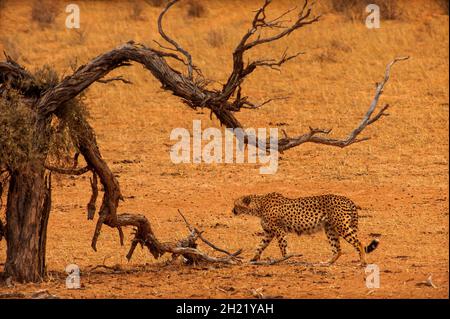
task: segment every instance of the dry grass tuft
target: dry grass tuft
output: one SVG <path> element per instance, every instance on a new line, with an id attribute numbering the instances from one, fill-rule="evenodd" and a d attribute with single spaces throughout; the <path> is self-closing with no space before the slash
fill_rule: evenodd
<path id="1" fill-rule="evenodd" d="M 34 145 L 35 129 L 35 113 L 26 105 L 21 101 L 19 94 L 12 90 L 5 90 L 2 94 L 2 98 L 0 98 L 0 150 L 0 166 L 5 166 L 11 169 L 19 169 L 21 164 L 32 159 L 37 154 Z"/>
<path id="2" fill-rule="evenodd" d="M 47 27 L 54 23 L 56 17 L 58 13 L 57 3 L 46 0 L 35 0 L 32 5 L 31 16 L 32 20 L 38 23 L 42 27 Z"/>
<path id="3" fill-rule="evenodd" d="M 59 81 L 59 77 L 57 71 L 52 67 L 46 64 L 42 67 L 36 70 L 34 74 L 39 86 L 44 88 L 48 88 L 53 87 L 57 85 Z"/>
<path id="4" fill-rule="evenodd" d="M 40 154 L 40 146 L 44 143 L 46 138 L 41 136 L 41 134 L 36 134 L 36 113 L 29 101 L 24 101 L 18 92 L 8 86 L 4 86 L 0 88 L 1 99 L 0 97 L 0 151 L 0 166 L 5 165 L 12 169 L 19 168 L 21 164 L 37 158 Z M 51 66 L 45 65 L 44 67 L 37 69 L 34 75 L 38 86 L 43 90 L 55 86 L 59 81 L 57 72 Z"/>
<path id="5" fill-rule="evenodd" d="M 50 140 L 49 149 L 49 162 L 55 165 L 62 166 L 66 166 L 73 162 L 72 154 L 76 152 L 76 147 L 74 143 L 74 140 L 78 139 L 84 125 L 87 125 L 86 119 L 90 117 L 84 101 L 84 95 L 68 101 L 60 111 L 57 118 L 54 118 L 52 128 L 53 128 Z"/>
<path id="6" fill-rule="evenodd" d="M 337 55 L 335 51 L 329 48 L 326 48 L 326 49 L 319 53 L 315 55 L 314 56 L 313 61 L 315 61 L 321 63 L 337 63 L 338 61 Z"/>
<path id="7" fill-rule="evenodd" d="M 224 32 L 222 31 L 214 30 L 212 30 L 207 33 L 207 40 L 208 44 L 215 48 L 217 48 L 221 47 L 225 44 L 226 40 L 226 36 Z"/>
<path id="8" fill-rule="evenodd" d="M 85 44 L 86 41 L 88 36 L 88 33 L 86 29 L 81 29 L 72 29 L 71 31 L 73 35 L 71 39 L 71 44 L 76 45 L 81 45 Z"/>
<path id="9" fill-rule="evenodd" d="M 330 42 L 330 48 L 336 51 L 340 51 L 343 52 L 348 53 L 352 52 L 352 47 L 349 45 L 343 42 L 336 39 L 332 39 Z"/>
<path id="10" fill-rule="evenodd" d="M 6 87 L 1 90 L 0 107 L 0 158 L 0 166 L 5 166 L 11 169 L 20 169 L 21 165 L 45 155 L 42 151 L 48 144 L 50 161 L 59 164 L 68 164 L 71 160 L 71 155 L 76 150 L 72 139 L 77 138 L 76 134 L 80 131 L 77 127 L 84 124 L 89 115 L 84 103 L 83 95 L 68 102 L 61 109 L 58 114 L 58 118 L 54 117 L 52 123 L 52 129 L 48 135 L 36 132 L 36 113 L 31 104 L 23 100 L 19 94 L 13 89 Z M 36 70 L 34 74 L 38 86 L 44 90 L 53 87 L 59 83 L 59 76 L 55 69 L 47 64 Z"/>
<path id="11" fill-rule="evenodd" d="M 188 5 L 187 12 L 188 17 L 195 18 L 204 17 L 206 14 L 206 9 L 202 3 L 201 3 L 197 0 L 190 0 L 187 5 Z"/>
<path id="12" fill-rule="evenodd" d="M 134 20 L 142 20 L 144 19 L 143 14 L 145 8 L 142 2 L 138 0 L 139 1 L 133 1 L 132 4 L 132 11 L 130 15 L 130 17 Z"/>

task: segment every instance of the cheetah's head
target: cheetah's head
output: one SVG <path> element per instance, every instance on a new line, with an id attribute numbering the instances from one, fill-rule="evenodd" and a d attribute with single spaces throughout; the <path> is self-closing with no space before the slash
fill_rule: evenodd
<path id="1" fill-rule="evenodd" d="M 232 211 L 234 215 L 246 214 L 253 215 L 258 215 L 259 207 L 259 196 L 255 195 L 246 195 L 248 196 L 243 196 L 235 200 L 233 209 Z"/>

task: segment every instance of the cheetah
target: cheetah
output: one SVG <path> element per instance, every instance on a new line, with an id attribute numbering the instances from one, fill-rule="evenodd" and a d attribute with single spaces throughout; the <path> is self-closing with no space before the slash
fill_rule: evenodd
<path id="1" fill-rule="evenodd" d="M 234 202 L 233 214 L 237 215 L 244 214 L 257 216 L 261 218 L 261 224 L 264 231 L 264 237 L 256 249 L 256 253 L 251 261 L 258 261 L 262 253 L 276 236 L 283 257 L 287 256 L 287 242 L 286 237 L 287 233 L 310 234 L 323 229 L 331 246 L 333 255 L 328 261 L 321 264 L 331 265 L 341 256 L 339 237 L 343 238 L 355 248 L 359 254 L 361 265 L 365 265 L 365 254 L 371 252 L 376 249 L 379 243 L 378 239 L 374 239 L 365 248 L 357 238 L 358 220 L 357 210 L 361 208 L 357 206 L 351 200 L 343 196 L 330 194 L 292 199 L 275 192 L 269 194 L 242 196 Z"/>

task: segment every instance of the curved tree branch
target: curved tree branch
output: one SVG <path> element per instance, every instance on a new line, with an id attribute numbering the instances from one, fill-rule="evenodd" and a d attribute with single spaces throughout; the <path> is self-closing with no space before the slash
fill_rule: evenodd
<path id="1" fill-rule="evenodd" d="M 308 142 L 340 147 L 342 148 L 358 142 L 364 141 L 369 139 L 369 137 L 358 139 L 358 137 L 363 130 L 368 126 L 379 120 L 382 116 L 387 114 L 385 112 L 389 105 L 384 106 L 376 115 L 372 117 L 384 88 L 389 79 L 392 66 L 397 62 L 406 60 L 410 57 L 398 57 L 391 61 L 386 67 L 385 73 L 383 81 L 377 84 L 375 95 L 367 111 L 358 126 L 344 139 L 335 139 L 316 135 L 319 134 L 323 134 L 328 135 L 331 131 L 331 129 L 326 130 L 322 129 L 310 129 L 310 132 L 303 135 L 291 138 L 287 136 L 284 138 L 279 140 L 278 147 L 279 152 L 302 144 Z"/>
<path id="2" fill-rule="evenodd" d="M 185 56 L 187 60 L 188 74 L 188 78 L 191 79 L 193 78 L 193 68 L 192 57 L 189 52 L 183 49 L 176 41 L 172 39 L 165 33 L 162 25 L 162 21 L 164 16 L 171 7 L 179 1 L 180 0 L 171 0 L 159 16 L 158 21 L 158 30 L 162 38 L 169 43 L 175 47 L 175 50 L 181 53 Z"/>
<path id="3" fill-rule="evenodd" d="M 79 117 L 72 121 L 69 128 L 74 142 L 88 165 L 94 173 L 93 180 L 91 181 L 92 195 L 87 208 L 88 212 L 88 219 L 92 219 L 95 212 L 95 203 L 98 194 L 97 185 L 97 175 L 99 176 L 104 189 L 104 196 L 99 211 L 99 217 L 93 237 L 91 246 L 96 252 L 96 245 L 103 224 L 114 225 L 118 230 L 121 242 L 123 242 L 123 235 L 120 224 L 117 221 L 117 208 L 120 200 L 124 200 L 120 190 L 119 182 L 102 157 L 98 147 L 94 131 L 84 118 Z"/>

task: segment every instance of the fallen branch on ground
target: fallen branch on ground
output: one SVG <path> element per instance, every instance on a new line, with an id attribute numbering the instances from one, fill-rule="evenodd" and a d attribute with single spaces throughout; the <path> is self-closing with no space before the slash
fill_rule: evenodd
<path id="1" fill-rule="evenodd" d="M 120 226 L 128 226 L 130 225 L 135 227 L 134 236 L 127 256 L 127 260 L 131 260 L 134 251 L 139 243 L 142 247 L 146 246 L 152 255 L 156 258 L 158 258 L 166 253 L 170 253 L 174 259 L 182 255 L 186 260 L 188 264 L 195 264 L 201 262 L 232 264 L 236 264 L 241 262 L 238 256 L 242 251 L 242 249 L 232 253 L 218 247 L 207 240 L 203 236 L 200 237 L 203 232 L 191 226 L 187 220 L 182 214 L 180 210 L 179 212 L 190 231 L 189 235 L 176 242 L 161 242 L 157 239 L 152 230 L 149 222 L 146 217 L 142 215 L 126 214 L 121 214 L 117 215 L 117 221 Z M 227 256 L 221 257 L 213 257 L 197 249 L 197 240 L 200 239 L 213 249 L 223 253 Z"/>
<path id="2" fill-rule="evenodd" d="M 299 257 L 303 255 L 301 254 L 290 254 L 286 256 L 279 259 L 260 260 L 256 261 L 251 261 L 250 264 L 255 265 L 273 265 L 287 260 L 293 257 Z"/>

